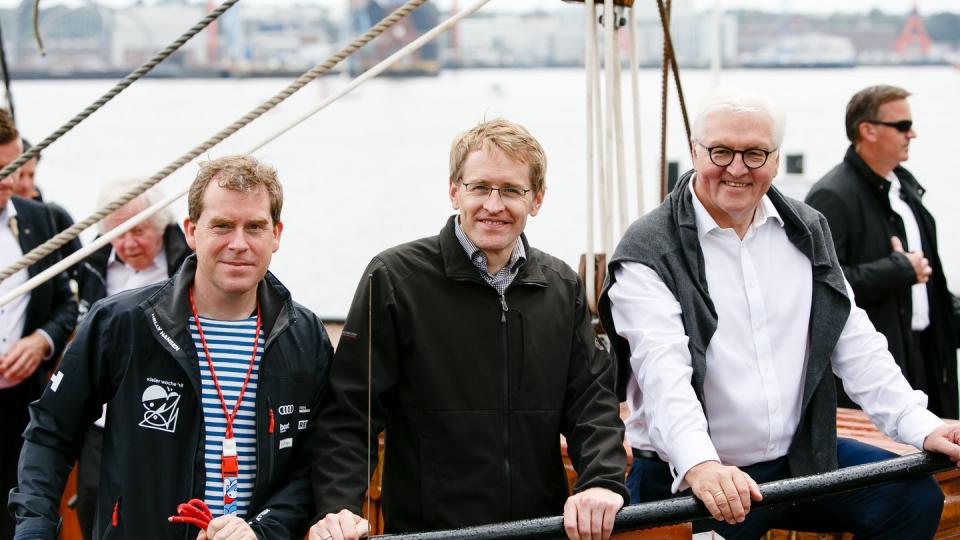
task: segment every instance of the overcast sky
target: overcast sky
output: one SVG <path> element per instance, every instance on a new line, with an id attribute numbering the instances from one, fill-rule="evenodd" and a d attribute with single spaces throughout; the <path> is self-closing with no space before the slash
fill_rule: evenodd
<path id="1" fill-rule="evenodd" d="M 851 12 L 864 12 L 874 8 L 893 13 L 909 11 L 914 0 L 726 0 L 673 0 L 677 2 L 691 2 L 698 8 L 710 8 L 718 1 L 724 9 L 747 8 L 755 8 L 780 11 L 785 9 L 791 11 L 812 13 Z M 562 0 L 492 0 L 485 9 L 506 10 L 527 10 L 538 7 L 553 8 L 560 6 Z M 929 13 L 943 11 L 960 12 L 960 0 L 916 0 L 922 13 Z M 339 9 L 347 5 L 348 0 L 242 0 L 246 4 L 285 4 L 306 3 L 326 5 Z M 79 0 L 43 0 L 42 7 L 59 3 L 76 4 L 86 3 Z M 102 3 L 119 6 L 132 4 L 136 0 L 97 0 Z M 20 0 L 0 0 L 0 6 L 7 7 L 17 5 Z M 437 5 L 446 8 L 451 4 L 451 0 L 434 0 Z M 462 8 L 475 0 L 457 0 Z M 144 0 L 149 4 L 157 0 Z"/>

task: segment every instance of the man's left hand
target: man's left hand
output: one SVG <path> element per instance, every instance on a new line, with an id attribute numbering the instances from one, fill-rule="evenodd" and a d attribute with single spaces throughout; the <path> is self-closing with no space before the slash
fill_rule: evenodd
<path id="1" fill-rule="evenodd" d="M 223 516 L 211 520 L 206 531 L 200 531 L 196 540 L 256 540 L 257 537 L 249 525 L 242 519 L 233 515 Z"/>
<path id="2" fill-rule="evenodd" d="M 564 527 L 569 540 L 593 540 L 608 539 L 612 533 L 615 516 L 625 501 L 621 495 L 604 488 L 591 488 L 567 498 L 564 508 Z"/>
<path id="3" fill-rule="evenodd" d="M 33 374 L 50 349 L 49 344 L 45 338 L 36 331 L 32 334 L 24 337 L 15 343 L 0 360 L 0 374 L 13 381 L 22 381 Z"/>
<path id="4" fill-rule="evenodd" d="M 924 440 L 923 449 L 928 451 L 941 453 L 946 455 L 952 460 L 960 465 L 960 423 L 947 423 L 933 430 Z"/>

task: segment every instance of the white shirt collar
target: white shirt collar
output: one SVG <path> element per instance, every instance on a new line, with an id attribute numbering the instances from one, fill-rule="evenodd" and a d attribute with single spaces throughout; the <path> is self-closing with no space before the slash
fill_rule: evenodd
<path id="1" fill-rule="evenodd" d="M 167 263 L 164 246 L 161 246 L 161 248 L 151 264 L 151 267 L 158 268 L 166 269 Z M 107 262 L 107 266 L 109 267 L 115 264 L 120 264 L 125 266 L 127 265 L 117 258 L 116 250 L 111 247 Z M 148 267 L 143 270 L 149 269 L 150 267 Z"/>
<path id="2" fill-rule="evenodd" d="M 693 201 L 695 213 L 695 217 L 698 234 L 698 240 L 702 240 L 707 234 L 714 230 L 723 230 L 716 222 L 699 199 L 694 188 L 694 183 L 696 179 L 696 173 L 694 173 L 689 183 L 689 187 Z M 751 228 L 759 227 L 763 225 L 770 219 L 775 219 L 779 226 L 783 227 L 784 223 L 781 216 L 767 195 L 764 194 L 755 213 Z"/>
<path id="3" fill-rule="evenodd" d="M 15 217 L 17 215 L 17 211 L 11 196 L 8 200 L 2 212 L 0 212 L 0 222 L 6 223 L 11 217 Z"/>
<path id="4" fill-rule="evenodd" d="M 891 187 L 890 191 L 898 195 L 901 188 L 900 180 L 892 170 L 885 178 L 891 183 Z"/>

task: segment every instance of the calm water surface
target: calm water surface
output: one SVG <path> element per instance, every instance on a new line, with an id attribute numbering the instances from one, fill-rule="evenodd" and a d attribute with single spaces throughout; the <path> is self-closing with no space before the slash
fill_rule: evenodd
<path id="1" fill-rule="evenodd" d="M 373 81 L 257 153 L 277 168 L 285 185 L 284 234 L 272 268 L 299 301 L 326 317 L 344 317 L 366 262 L 382 248 L 437 232 L 452 211 L 446 194 L 448 147 L 455 134 L 486 118 L 505 116 L 525 124 L 543 143 L 549 159 L 547 196 L 541 213 L 527 223 L 531 243 L 574 264 L 586 245 L 584 76 L 580 70 L 481 70 L 447 72 L 436 78 Z M 844 105 L 854 92 L 868 85 L 883 83 L 905 86 L 915 94 L 911 101 L 918 138 L 913 144 L 908 166 L 928 190 L 926 203 L 938 220 L 941 256 L 952 288 L 960 291 L 960 190 L 955 162 L 960 151 L 960 71 L 943 67 L 822 70 L 738 70 L 723 72 L 720 82 L 754 89 L 780 100 L 787 112 L 786 152 L 805 154 L 807 178 L 816 179 L 840 161 L 847 146 L 843 125 Z M 45 152 L 37 176 L 47 198 L 62 203 L 78 219 L 92 212 L 100 185 L 110 178 L 151 175 L 283 87 L 287 80 L 149 80 L 136 84 Z M 28 138 L 40 140 L 111 86 L 111 81 L 14 81 L 14 93 L 19 125 Z M 311 108 L 347 80 L 331 78 L 316 82 L 212 151 L 211 157 L 246 151 Z M 645 71 L 641 74 L 642 160 L 648 209 L 656 202 L 659 123 L 659 72 Z M 707 71 L 684 71 L 685 94 L 691 109 L 715 84 Z M 670 158 L 690 167 L 678 108 L 673 105 L 669 134 Z M 197 170 L 190 164 L 162 184 L 168 192 L 185 187 Z M 177 216 L 185 216 L 185 202 L 174 207 Z"/>

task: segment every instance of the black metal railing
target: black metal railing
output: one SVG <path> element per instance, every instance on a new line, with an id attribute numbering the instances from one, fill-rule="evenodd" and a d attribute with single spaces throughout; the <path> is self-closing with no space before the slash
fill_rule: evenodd
<path id="1" fill-rule="evenodd" d="M 772 482 L 760 485 L 763 501 L 753 503 L 753 507 L 764 507 L 816 498 L 876 485 L 935 473 L 953 468 L 955 464 L 942 454 L 919 453 L 903 457 L 841 469 L 827 473 Z M 542 518 L 472 527 L 454 530 L 378 536 L 373 538 L 388 538 L 392 540 L 423 540 L 530 539 L 565 538 L 562 516 Z M 692 496 L 676 498 L 624 507 L 618 514 L 614 526 L 614 531 L 628 531 L 712 518 L 701 502 Z"/>

